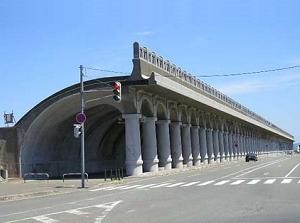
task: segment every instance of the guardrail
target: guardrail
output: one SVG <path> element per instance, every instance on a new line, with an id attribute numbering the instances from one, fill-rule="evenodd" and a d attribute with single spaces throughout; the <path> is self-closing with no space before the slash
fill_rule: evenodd
<path id="1" fill-rule="evenodd" d="M 110 169 L 110 177 L 111 181 L 115 180 L 119 180 L 119 181 L 123 179 L 124 175 L 124 171 L 123 168 L 116 168 L 114 169 Z M 105 169 L 104 176 L 106 182 L 107 180 L 107 169 Z"/>
<path id="2" fill-rule="evenodd" d="M 64 181 L 66 176 L 81 176 L 81 173 L 64 173 L 63 176 L 63 183 Z M 85 178 L 87 181 L 88 183 L 88 173 L 84 173 L 85 177 Z"/>
<path id="3" fill-rule="evenodd" d="M 31 180 L 47 180 L 48 183 L 49 181 L 49 174 L 47 173 L 35 173 L 29 172 L 31 173 L 25 173 L 23 177 L 24 183 L 26 183 L 26 180 L 29 176 Z"/>

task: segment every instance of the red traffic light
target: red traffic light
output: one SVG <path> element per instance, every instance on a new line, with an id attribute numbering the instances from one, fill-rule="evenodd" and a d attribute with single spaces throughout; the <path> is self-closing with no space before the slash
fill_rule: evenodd
<path id="1" fill-rule="evenodd" d="M 113 99 L 118 102 L 122 101 L 121 100 L 121 83 L 119 82 L 114 82 L 113 87 L 113 92 L 114 96 L 113 94 Z"/>

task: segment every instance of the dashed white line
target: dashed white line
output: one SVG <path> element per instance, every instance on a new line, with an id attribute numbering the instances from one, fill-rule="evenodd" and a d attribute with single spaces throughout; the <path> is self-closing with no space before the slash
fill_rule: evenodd
<path id="1" fill-rule="evenodd" d="M 195 181 L 197 182 L 191 182 L 180 186 L 182 187 L 186 187 L 194 185 L 200 183 L 200 181 Z"/>
<path id="2" fill-rule="evenodd" d="M 203 186 L 208 185 L 216 181 L 212 180 L 211 181 L 207 181 L 203 183 L 196 185 L 199 186 Z"/>
<path id="3" fill-rule="evenodd" d="M 166 186 L 167 188 L 171 188 L 187 183 L 185 182 L 180 182 L 178 183 L 177 183 Z"/>
<path id="4" fill-rule="evenodd" d="M 257 179 L 253 179 L 255 180 L 252 180 L 247 183 L 248 185 L 252 185 L 256 184 L 261 180 Z"/>
<path id="5" fill-rule="evenodd" d="M 213 184 L 216 186 L 224 185 L 225 184 L 229 182 L 229 180 L 224 180 L 222 181 L 221 181 L 217 183 Z"/>
<path id="6" fill-rule="evenodd" d="M 281 181 L 281 184 L 288 184 L 292 182 L 292 179 L 285 179 Z"/>
<path id="7" fill-rule="evenodd" d="M 119 189 L 121 190 L 125 190 L 132 189 L 143 185 L 130 185 L 132 186 L 129 186 L 125 187 Z"/>
<path id="8" fill-rule="evenodd" d="M 90 190 L 88 190 L 92 192 L 99 191 L 107 189 L 113 188 L 116 186 L 108 186 L 110 187 L 98 188 Z"/>
<path id="9" fill-rule="evenodd" d="M 146 185 L 142 186 L 136 188 L 141 189 L 142 189 L 150 187 L 155 185 L 157 184 L 147 184 L 149 185 Z"/>
<path id="10" fill-rule="evenodd" d="M 246 180 L 237 180 L 234 182 L 230 184 L 232 185 L 238 185 L 244 182 Z"/>
<path id="11" fill-rule="evenodd" d="M 57 220 L 49 218 L 50 217 L 44 216 L 38 216 L 31 218 L 39 222 L 46 223 L 52 223 L 59 222 Z"/>
<path id="12" fill-rule="evenodd" d="M 74 210 L 69 210 L 64 212 L 77 215 L 85 215 L 90 213 L 86 212 L 76 209 L 72 209 Z"/>
<path id="13" fill-rule="evenodd" d="M 265 181 L 264 184 L 272 184 L 277 180 L 275 179 L 269 179 Z"/>
<path id="14" fill-rule="evenodd" d="M 149 187 L 152 188 L 156 188 L 163 187 L 171 184 L 169 183 L 162 183 L 164 184 L 160 184 L 155 186 Z"/>

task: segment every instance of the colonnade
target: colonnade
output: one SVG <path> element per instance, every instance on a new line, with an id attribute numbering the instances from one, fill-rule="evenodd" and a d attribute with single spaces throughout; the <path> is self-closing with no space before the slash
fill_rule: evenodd
<path id="1" fill-rule="evenodd" d="M 279 150 L 281 145 L 278 141 L 264 138 L 251 132 L 247 132 L 229 125 L 222 125 L 212 128 L 205 125 L 193 125 L 189 123 L 182 123 L 181 121 L 159 120 L 155 117 L 142 117 L 141 114 L 124 114 L 123 117 L 125 121 L 126 155 L 126 167 L 127 175 L 138 175 L 144 172 L 156 172 L 160 169 L 168 170 L 172 168 L 179 168 L 197 166 L 207 163 L 211 164 L 240 158 L 244 156 L 248 153 L 258 153 L 275 150 Z"/>

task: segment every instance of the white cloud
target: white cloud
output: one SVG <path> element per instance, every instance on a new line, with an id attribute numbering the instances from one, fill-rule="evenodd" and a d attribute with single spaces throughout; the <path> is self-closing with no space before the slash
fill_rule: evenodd
<path id="1" fill-rule="evenodd" d="M 290 87 L 290 86 L 299 85 L 300 79 L 300 74 L 299 72 L 297 73 L 293 73 L 277 76 L 268 77 L 251 79 L 232 82 L 232 83 L 228 84 L 228 82 L 218 86 L 217 88 L 222 92 L 229 95 L 238 95 L 248 93 L 267 91 L 277 88 Z"/>

